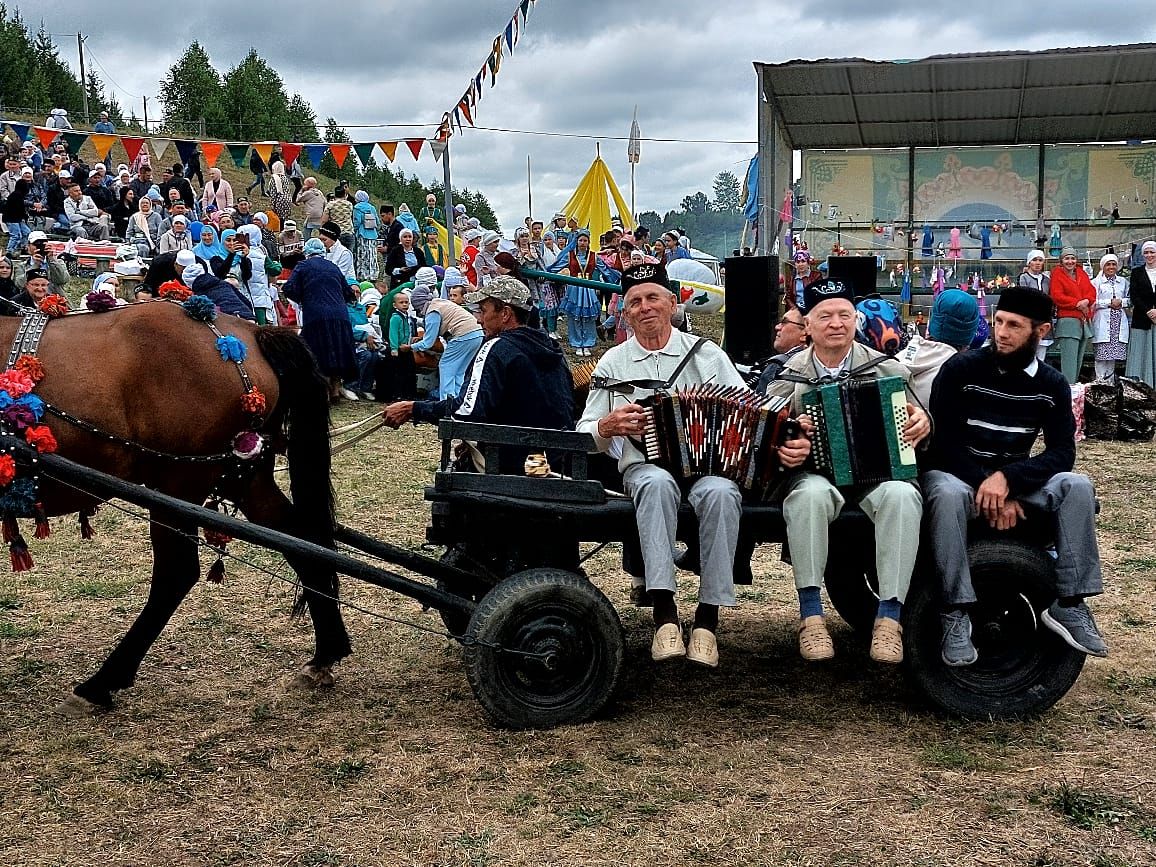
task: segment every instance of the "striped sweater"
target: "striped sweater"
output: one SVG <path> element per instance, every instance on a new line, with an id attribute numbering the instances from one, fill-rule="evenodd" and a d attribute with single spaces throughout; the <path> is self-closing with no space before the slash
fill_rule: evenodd
<path id="1" fill-rule="evenodd" d="M 930 411 L 936 423 L 929 458 L 929 467 L 953 474 L 974 488 L 995 471 L 1002 471 L 1007 481 L 1012 498 L 1038 489 L 1055 474 L 1072 470 L 1075 459 L 1075 427 L 1069 386 L 1058 371 L 1037 361 L 1026 370 L 1003 371 L 997 366 L 993 349 L 986 348 L 954 356 L 943 365 L 932 389 Z M 1032 448 L 1042 430 L 1045 446 L 1043 452 L 1031 457 Z"/>

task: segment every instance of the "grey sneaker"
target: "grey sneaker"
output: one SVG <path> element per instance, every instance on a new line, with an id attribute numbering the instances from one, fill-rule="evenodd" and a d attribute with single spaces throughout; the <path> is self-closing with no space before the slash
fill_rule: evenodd
<path id="1" fill-rule="evenodd" d="M 1062 607 L 1057 600 L 1041 614 L 1042 622 L 1074 649 L 1089 655 L 1100 657 L 1108 657 L 1108 647 L 1099 630 L 1087 605 L 1082 601 L 1076 606 Z"/>
<path id="2" fill-rule="evenodd" d="M 978 653 L 972 641 L 972 625 L 968 614 L 960 609 L 941 615 L 943 634 L 941 645 L 941 658 L 945 665 L 952 667 L 961 667 L 971 665 L 977 661 Z"/>

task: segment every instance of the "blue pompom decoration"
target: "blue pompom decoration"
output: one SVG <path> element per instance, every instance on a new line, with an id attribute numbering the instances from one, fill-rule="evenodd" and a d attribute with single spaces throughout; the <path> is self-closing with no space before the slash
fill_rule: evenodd
<path id="1" fill-rule="evenodd" d="M 0 514 L 13 517 L 33 517 L 35 513 L 35 507 L 37 496 L 37 485 L 31 478 L 23 477 L 13 480 L 0 498 Z"/>
<path id="2" fill-rule="evenodd" d="M 237 338 L 231 335 L 224 335 L 216 339 L 216 346 L 224 361 L 230 361 L 240 363 L 245 361 L 247 354 L 247 348 L 245 344 Z"/>
<path id="3" fill-rule="evenodd" d="M 6 409 L 14 403 L 14 400 L 8 392 L 4 390 L 0 390 L 0 411 Z"/>
<path id="4" fill-rule="evenodd" d="M 191 318 L 203 322 L 210 322 L 216 319 L 217 313 L 216 307 L 212 299 L 204 295 L 194 295 L 180 304 Z"/>
<path id="5" fill-rule="evenodd" d="M 35 395 L 30 393 L 23 396 L 14 401 L 15 405 L 23 406 L 29 409 L 33 414 L 38 423 L 41 419 L 45 410 L 45 405 L 42 399 Z"/>

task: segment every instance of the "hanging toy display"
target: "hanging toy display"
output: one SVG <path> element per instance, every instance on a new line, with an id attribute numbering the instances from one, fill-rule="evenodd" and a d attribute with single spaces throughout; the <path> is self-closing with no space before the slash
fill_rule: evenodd
<path id="1" fill-rule="evenodd" d="M 1063 245 L 1060 226 L 1058 222 L 1052 222 L 1050 229 L 1050 233 L 1048 251 L 1050 257 L 1058 259 L 1061 256 Z"/>

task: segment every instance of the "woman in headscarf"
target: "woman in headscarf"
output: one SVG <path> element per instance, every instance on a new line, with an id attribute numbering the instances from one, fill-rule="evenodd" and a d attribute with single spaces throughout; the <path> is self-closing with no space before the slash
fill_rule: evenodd
<path id="1" fill-rule="evenodd" d="M 270 201 L 270 208 L 277 216 L 282 223 L 290 217 L 293 203 L 293 186 L 286 175 L 284 163 L 279 160 L 272 163 L 270 178 L 267 185 L 267 194 Z"/>
<path id="2" fill-rule="evenodd" d="M 301 337 L 312 351 L 322 372 L 329 380 L 332 400 L 342 397 L 357 401 L 357 396 L 342 384 L 359 375 L 347 303 L 354 298 L 340 269 L 326 258 L 326 249 L 319 239 L 310 239 L 304 246 L 305 260 L 296 267 L 284 287 L 285 295 L 300 306 L 302 317 Z"/>
<path id="3" fill-rule="evenodd" d="M 202 196 L 202 208 L 207 212 L 218 212 L 234 206 L 234 197 L 232 188 L 229 182 L 223 178 L 220 168 L 212 167 L 209 180 L 204 186 Z"/>
<path id="4" fill-rule="evenodd" d="M 538 278 L 526 277 L 520 273 L 522 269 L 545 271 L 546 266 L 540 254 L 531 242 L 530 231 L 520 226 L 514 233 L 516 249 L 513 255 L 518 267 L 519 273 L 518 278 L 530 288 L 532 304 L 541 311 L 543 304 L 542 295 L 548 291 L 544 285 L 545 281 Z M 555 328 L 546 327 L 547 331 L 556 331 L 556 301 L 554 305 L 555 317 Z M 551 289 L 548 294 L 553 294 Z"/>
<path id="5" fill-rule="evenodd" d="M 21 293 L 21 289 L 15 284 L 13 264 L 11 260 L 6 257 L 0 257 L 0 298 L 11 300 Z M 8 305 L 0 303 L 0 315 L 7 315 L 12 312 Z"/>
<path id="6" fill-rule="evenodd" d="M 94 278 L 91 289 L 92 292 L 101 292 L 107 294 L 116 300 L 117 306 L 123 306 L 127 304 L 125 300 L 118 297 L 118 292 L 120 285 L 119 277 L 115 272 L 107 271 L 99 274 Z"/>
<path id="7" fill-rule="evenodd" d="M 1133 307 L 1126 370 L 1126 376 L 1142 379 L 1150 386 L 1156 387 L 1156 298 L 1156 241 L 1148 240 L 1142 245 L 1143 267 L 1132 268 L 1129 281 L 1130 297 Z"/>
<path id="8" fill-rule="evenodd" d="M 1117 362 L 1126 360 L 1129 338 L 1129 324 L 1128 319 L 1130 304 L 1128 281 L 1118 275 L 1119 265 L 1118 257 L 1110 253 L 1103 256 L 1100 261 L 1100 273 L 1092 282 L 1096 290 L 1096 300 L 1093 306 L 1093 345 L 1096 379 L 1115 383 Z"/>
<path id="9" fill-rule="evenodd" d="M 420 227 L 416 218 L 410 210 L 408 204 L 403 202 L 399 207 L 396 218 L 404 227 L 410 229 L 414 234 L 414 238 L 418 237 L 420 231 Z"/>
<path id="10" fill-rule="evenodd" d="M 224 256 L 213 256 L 209 261 L 212 273 L 219 279 L 231 281 L 236 288 L 247 287 L 252 275 L 252 264 L 248 257 L 238 248 L 237 235 L 237 229 L 226 229 L 221 232 L 221 243 L 224 248 Z"/>
<path id="11" fill-rule="evenodd" d="M 138 205 L 139 209 L 128 221 L 125 238 L 126 242 L 136 246 L 141 258 L 150 258 L 156 253 L 159 239 L 162 220 L 159 210 L 155 209 L 153 199 L 150 195 L 142 197 Z"/>
<path id="12" fill-rule="evenodd" d="M 378 231 L 378 213 L 370 202 L 368 193 L 364 190 L 358 190 L 355 195 L 355 204 L 353 209 L 354 245 L 352 251 L 356 276 L 359 281 L 373 281 L 377 279 L 379 271 L 377 253 Z"/>
<path id="13" fill-rule="evenodd" d="M 411 300 L 418 315 L 424 317 L 425 332 L 422 339 L 410 345 L 413 352 L 423 352 L 431 350 L 438 338 L 443 338 L 445 348 L 438 365 L 439 375 L 438 400 L 458 395 L 464 382 L 466 372 L 482 344 L 484 337 L 482 328 L 473 315 L 463 307 L 437 296 L 436 275 L 432 268 L 422 268 L 416 273 Z"/>
<path id="14" fill-rule="evenodd" d="M 13 186 L 2 206 L 2 216 L 9 233 L 7 248 L 8 255 L 27 251 L 27 241 L 30 231 L 27 221 L 28 213 L 26 202 L 31 193 L 34 174 L 31 168 L 26 167 L 21 170 L 19 178 Z"/>
<path id="15" fill-rule="evenodd" d="M 207 224 L 202 226 L 199 243 L 193 249 L 194 254 L 205 262 L 209 262 L 215 257 L 224 258 L 227 254 L 226 248 L 217 235 L 217 230 L 212 226 Z"/>
<path id="16" fill-rule="evenodd" d="M 424 231 L 424 241 L 421 248 L 429 267 L 439 267 L 446 268 L 450 266 L 449 256 L 445 248 L 440 242 L 437 226 L 428 225 Z"/>
<path id="17" fill-rule="evenodd" d="M 496 231 L 486 230 L 483 234 L 478 252 L 473 263 L 477 278 L 477 286 L 482 288 L 501 273 L 498 269 L 495 259 L 501 242 L 501 236 Z"/>
<path id="18" fill-rule="evenodd" d="M 1060 352 L 1061 371 L 1070 385 L 1077 382 L 1087 345 L 1092 335 L 1091 321 L 1093 305 L 1096 299 L 1096 292 L 1088 275 L 1081 265 L 1075 248 L 1068 246 L 1062 249 L 1059 266 L 1053 269 L 1050 280 L 1051 296 L 1055 304 L 1057 321 L 1055 342 Z"/>
<path id="19" fill-rule="evenodd" d="M 602 309 L 598 294 L 590 286 L 567 285 L 563 299 L 558 309 L 568 317 L 568 341 L 579 357 L 589 357 L 596 340 L 595 323 Z M 559 257 L 548 270 L 555 273 L 565 273 L 580 279 L 615 283 L 619 281 L 619 274 L 606 266 L 590 248 L 590 230 L 581 227 L 572 235 L 570 243 L 561 251 Z"/>
<path id="20" fill-rule="evenodd" d="M 389 276 L 391 289 L 395 288 L 414 277 L 419 269 L 428 265 L 422 250 L 414 246 L 415 234 L 411 229 L 403 229 L 399 236 L 400 243 L 390 249 L 386 259 L 386 272 Z"/>
<path id="21" fill-rule="evenodd" d="M 1018 285 L 1024 287 L 1034 289 L 1050 296 L 1050 275 L 1044 271 L 1045 265 L 1045 255 L 1043 251 L 1038 249 L 1029 251 L 1026 262 L 1026 270 L 1019 276 Z M 1047 349 L 1052 345 L 1054 337 L 1053 331 L 1049 331 L 1048 335 L 1041 340 L 1037 352 L 1037 359 L 1042 362 L 1046 355 Z"/>

